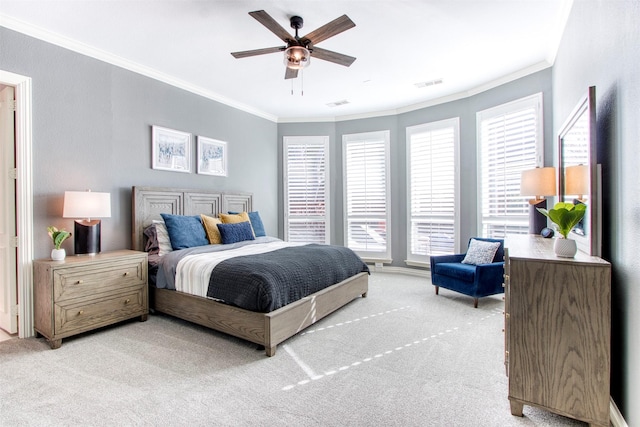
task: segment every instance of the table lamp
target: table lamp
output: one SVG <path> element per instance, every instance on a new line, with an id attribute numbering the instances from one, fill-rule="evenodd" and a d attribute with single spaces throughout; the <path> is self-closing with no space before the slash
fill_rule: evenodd
<path id="1" fill-rule="evenodd" d="M 585 202 L 584 196 L 589 194 L 589 167 L 586 165 L 577 165 L 573 166 L 569 166 L 565 168 L 565 195 L 576 196 L 576 200 L 580 201 L 581 203 Z"/>
<path id="2" fill-rule="evenodd" d="M 74 250 L 76 255 L 95 255 L 101 251 L 101 222 L 98 218 L 111 217 L 111 212 L 110 193 L 93 192 L 89 191 L 65 191 L 63 213 L 63 218 L 77 218 L 74 222 Z"/>
<path id="3" fill-rule="evenodd" d="M 546 196 L 552 196 L 556 195 L 556 174 L 555 167 L 536 167 L 538 168 L 522 171 L 520 194 L 523 196 L 534 196 L 535 198 L 529 200 L 529 234 L 539 234 L 547 224 L 547 218 L 536 209 L 539 208 L 547 209 Z"/>

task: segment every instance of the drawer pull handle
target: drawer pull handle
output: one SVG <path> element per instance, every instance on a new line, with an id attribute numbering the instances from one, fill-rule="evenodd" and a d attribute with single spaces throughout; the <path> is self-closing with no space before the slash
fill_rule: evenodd
<path id="1" fill-rule="evenodd" d="M 82 284 L 83 282 L 83 280 L 78 280 L 77 279 L 76 284 Z"/>
<path id="2" fill-rule="evenodd" d="M 129 274 L 129 272 L 125 272 L 124 275 L 124 276 L 128 276 Z"/>
<path id="3" fill-rule="evenodd" d="M 130 299 L 126 299 L 124 302 L 124 304 L 129 304 L 131 300 Z"/>
<path id="4" fill-rule="evenodd" d="M 79 316 L 84 314 L 84 310 L 80 310 L 78 313 L 78 317 Z"/>

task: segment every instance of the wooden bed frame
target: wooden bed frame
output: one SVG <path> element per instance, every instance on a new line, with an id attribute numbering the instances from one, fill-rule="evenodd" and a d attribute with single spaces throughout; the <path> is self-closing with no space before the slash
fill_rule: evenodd
<path id="1" fill-rule="evenodd" d="M 359 296 L 366 297 L 368 290 L 368 273 L 360 273 L 339 283 L 269 313 L 253 312 L 206 298 L 172 290 L 160 289 L 150 286 L 150 309 L 170 315 L 265 346 L 267 356 L 275 355 L 277 345 L 341 307 Z M 252 195 L 247 193 L 224 193 L 213 191 L 147 187 L 132 187 L 132 241 L 134 250 L 144 250 L 144 241 L 143 230 L 155 219 L 161 219 L 160 213 L 167 213 L 179 215 L 193 215 L 204 214 L 216 217 L 222 212 L 234 211 L 239 212 L 252 210 Z"/>

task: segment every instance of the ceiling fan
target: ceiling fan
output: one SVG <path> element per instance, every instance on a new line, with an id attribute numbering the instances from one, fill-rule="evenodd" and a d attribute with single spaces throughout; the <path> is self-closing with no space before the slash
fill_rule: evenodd
<path id="1" fill-rule="evenodd" d="M 241 58 L 277 52 L 286 52 L 284 61 L 286 66 L 285 79 L 296 78 L 299 70 L 309 65 L 311 55 L 312 57 L 349 67 L 357 58 L 317 47 L 315 45 L 331 37 L 354 27 L 356 25 L 346 14 L 322 26 L 303 37 L 299 37 L 298 32 L 303 26 L 303 19 L 298 16 L 291 16 L 290 21 L 291 27 L 295 29 L 295 36 L 293 36 L 279 24 L 264 10 L 249 12 L 249 14 L 287 44 L 285 46 L 281 46 L 230 53 L 236 58 Z"/>

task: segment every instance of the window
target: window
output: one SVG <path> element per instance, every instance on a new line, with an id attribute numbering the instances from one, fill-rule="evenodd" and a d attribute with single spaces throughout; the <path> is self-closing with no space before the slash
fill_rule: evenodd
<path id="1" fill-rule="evenodd" d="M 329 216 L 329 168 L 328 164 L 329 154 L 329 136 L 312 136 L 310 137 L 284 137 L 283 142 L 284 164 L 284 237 L 286 241 L 305 243 L 330 243 Z"/>
<path id="2" fill-rule="evenodd" d="M 385 131 L 358 134 L 344 135 L 343 139 L 345 218 L 345 234 L 346 246 L 352 249 L 363 258 L 390 261 L 390 244 L 389 181 L 389 151 L 390 131 Z"/>
<path id="3" fill-rule="evenodd" d="M 479 180 L 479 206 L 481 206 L 480 226 L 483 236 L 501 238 L 508 234 L 528 234 L 528 201 L 520 195 L 520 176 L 522 171 L 542 165 L 543 152 L 542 93 L 535 95 L 477 113 L 479 152 L 478 176 Z"/>
<path id="4" fill-rule="evenodd" d="M 456 118 L 407 128 L 408 210 L 407 241 L 408 245 L 407 262 L 427 263 L 429 256 L 455 253 L 459 233 L 458 206 L 458 173 L 457 169 L 459 145 L 459 119 Z"/>

